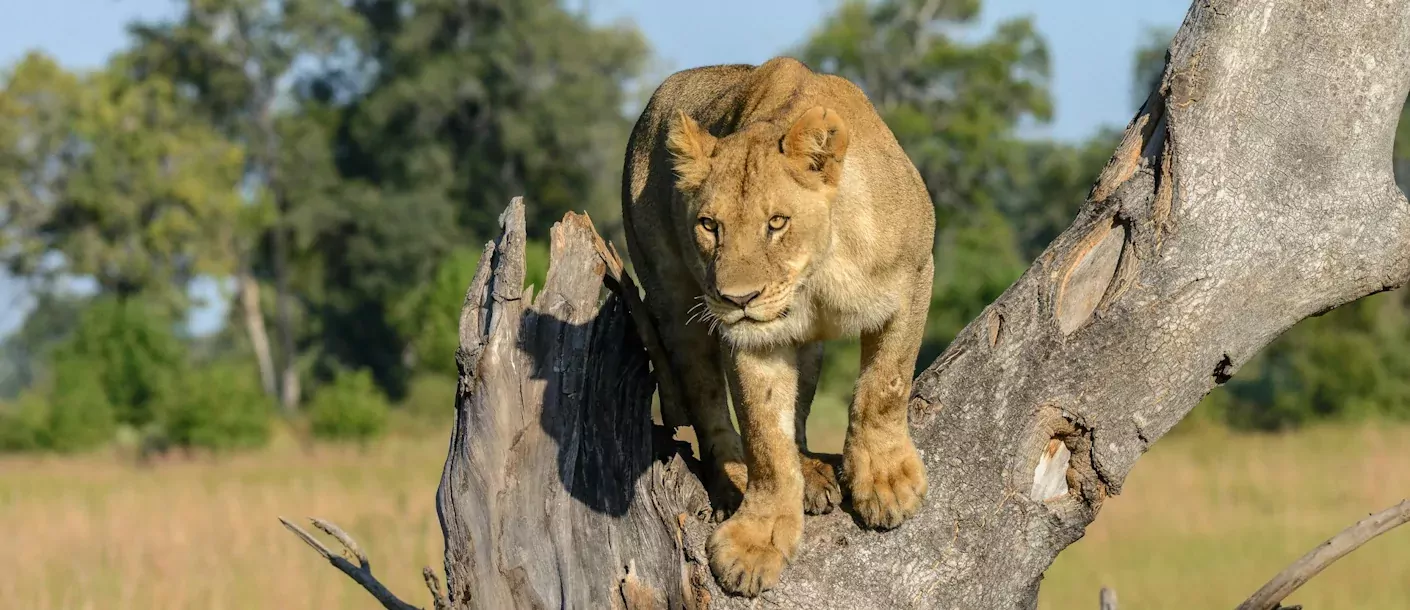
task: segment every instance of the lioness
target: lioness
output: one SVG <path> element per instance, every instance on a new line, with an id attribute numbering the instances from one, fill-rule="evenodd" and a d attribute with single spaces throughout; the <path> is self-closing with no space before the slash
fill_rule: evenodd
<path id="1" fill-rule="evenodd" d="M 631 133 L 624 168 L 623 213 L 630 252 L 664 341 L 705 461 L 712 466 L 712 502 L 726 515 L 743 490 L 736 512 L 713 533 L 708 545 L 712 570 L 726 591 L 752 596 L 774 585 L 801 538 L 803 512 L 824 513 L 840 502 L 842 496 L 832 467 L 805 452 L 805 423 L 818 381 L 823 339 L 861 335 L 862 359 L 843 454 L 843 477 L 859 519 L 870 527 L 894 528 L 916 512 L 927 489 L 925 471 L 907 431 L 907 400 L 928 309 L 933 273 L 934 208 L 920 176 L 862 91 L 843 78 L 815 73 L 795 59 L 777 58 L 759 66 L 727 65 L 679 71 L 658 87 Z M 723 381 L 728 378 L 744 441 L 731 424 Z"/>

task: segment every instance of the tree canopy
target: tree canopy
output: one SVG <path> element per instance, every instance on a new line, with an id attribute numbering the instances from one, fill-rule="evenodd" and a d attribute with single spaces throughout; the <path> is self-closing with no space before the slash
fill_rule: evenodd
<path id="1" fill-rule="evenodd" d="M 314 397 L 325 387 L 346 393 L 352 378 L 397 402 L 421 376 L 438 379 L 454 373 L 455 318 L 483 242 L 497 233 L 497 217 L 512 195 L 527 198 L 531 266 L 546 262 L 545 231 L 567 210 L 586 210 L 609 238 L 618 228 L 621 154 L 652 54 L 642 34 L 630 23 L 602 24 L 556 0 L 186 0 L 170 20 L 131 24 L 131 43 L 98 70 L 77 72 L 36 51 L 0 72 L 0 259 L 41 303 L 1 350 L 1 416 L 61 430 L 65 408 L 110 412 L 114 428 L 180 428 L 174 442 L 208 438 L 164 391 L 194 384 L 168 380 L 204 374 L 258 415 L 271 397 L 296 414 L 299 404 L 336 405 Z M 1082 141 L 1058 141 L 1040 135 L 1054 110 L 1047 45 L 1029 18 L 979 28 L 980 1 L 848 0 L 837 5 L 791 53 L 816 69 L 848 77 L 867 92 L 926 180 L 937 207 L 936 278 L 922 367 L 977 313 L 1001 293 L 1072 219 L 1119 137 L 1118 125 L 1103 127 Z M 1328 417 L 1405 416 L 1410 306 L 1401 292 L 1356 302 L 1298 326 L 1206 401 L 1209 418 L 1238 427 L 1279 428 Z M 1170 30 L 1151 30 L 1132 62 L 1133 111 L 1158 79 Z M 856 344 L 830 346 L 821 400 L 846 403 L 857 363 Z M 183 323 L 204 304 L 191 292 L 198 279 L 221 290 L 213 299 L 230 303 L 228 318 L 213 337 L 192 337 Z M 100 373 L 99 395 L 68 398 L 62 363 L 81 360 Z M 1410 132 L 1402 125 L 1396 148 L 1397 177 L 1410 177 Z M 252 398 L 240 375 L 259 375 L 263 391 Z"/>

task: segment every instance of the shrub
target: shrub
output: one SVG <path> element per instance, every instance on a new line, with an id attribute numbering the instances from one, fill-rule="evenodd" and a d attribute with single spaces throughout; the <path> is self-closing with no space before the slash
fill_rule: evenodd
<path id="1" fill-rule="evenodd" d="M 155 308 L 139 299 L 98 298 L 81 313 L 78 325 L 74 332 L 54 353 L 54 376 L 59 376 L 76 361 L 83 364 L 82 384 L 95 387 L 103 393 L 118 423 L 142 428 L 155 419 L 154 406 L 160 392 L 180 371 L 185 359 L 184 346 L 173 331 L 174 322 Z M 66 384 L 58 383 L 57 390 Z"/>
<path id="2" fill-rule="evenodd" d="M 58 452 L 73 452 L 94 448 L 111 440 L 117 424 L 113 406 L 101 385 L 93 381 L 90 368 L 83 359 L 64 359 L 59 361 L 53 369 L 54 385 L 49 397 L 44 433 L 41 437 L 43 446 Z"/>
<path id="3" fill-rule="evenodd" d="M 178 446 L 206 448 L 216 450 L 244 449 L 261 447 L 268 442 L 273 409 L 270 397 L 264 394 L 259 384 L 256 372 L 245 366 L 232 363 L 216 363 L 196 370 L 175 380 L 163 393 L 158 410 L 167 440 Z"/>
<path id="4" fill-rule="evenodd" d="M 48 405 L 41 394 L 34 392 L 27 392 L 11 403 L 0 405 L 0 452 L 35 451 L 45 447 L 48 412 Z"/>
<path id="5" fill-rule="evenodd" d="M 377 387 L 368 371 L 362 370 L 355 372 L 340 372 L 332 382 L 320 388 L 313 398 L 309 412 L 311 430 L 314 436 L 323 439 L 365 442 L 379 435 L 385 430 L 389 408 L 386 398 Z"/>

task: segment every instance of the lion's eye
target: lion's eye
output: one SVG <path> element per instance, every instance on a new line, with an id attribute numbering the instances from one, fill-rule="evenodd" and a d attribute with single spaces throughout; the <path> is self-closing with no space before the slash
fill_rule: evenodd
<path id="1" fill-rule="evenodd" d="M 789 218 L 779 215 L 774 215 L 769 221 L 768 225 L 770 230 L 775 231 L 779 231 L 785 228 L 788 224 Z"/>
<path id="2" fill-rule="evenodd" d="M 716 222 L 712 219 L 707 217 L 700 217 L 699 220 L 700 226 L 706 230 L 713 233 L 717 230 L 717 226 Z"/>

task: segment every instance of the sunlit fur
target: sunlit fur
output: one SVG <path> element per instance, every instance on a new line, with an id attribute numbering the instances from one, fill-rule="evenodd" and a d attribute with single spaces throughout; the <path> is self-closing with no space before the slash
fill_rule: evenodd
<path id="1" fill-rule="evenodd" d="M 843 482 L 862 525 L 890 529 L 916 513 L 927 490 L 925 469 L 908 435 L 906 403 L 930 297 L 935 212 L 921 178 L 861 90 L 842 78 L 817 74 L 795 60 L 780 58 L 758 66 L 716 66 L 675 73 L 656 91 L 632 132 L 624 168 L 623 214 L 630 254 L 667 353 L 666 373 L 679 382 L 680 401 L 663 401 L 662 414 L 668 423 L 689 423 L 695 428 L 717 517 L 732 514 L 712 535 L 707 546 L 712 570 L 725 591 L 754 596 L 775 583 L 801 539 L 803 511 L 828 512 L 842 500 L 834 469 L 800 450 L 799 431 L 816 387 L 823 340 L 861 335 L 863 350 L 843 458 Z M 742 439 L 731 421 L 726 386 L 733 397 Z"/>
<path id="2" fill-rule="evenodd" d="M 734 250 L 716 248 L 713 239 L 697 229 L 698 262 L 693 266 L 706 290 L 699 296 L 707 314 L 701 317 L 721 338 L 736 348 L 758 349 L 774 345 L 847 337 L 879 329 L 896 312 L 897 302 L 885 293 L 884 286 L 848 257 L 833 256 L 842 237 L 832 231 L 830 213 L 831 193 L 809 193 L 780 179 L 785 188 L 741 188 L 724 180 L 705 188 L 696 200 L 688 199 L 696 213 L 725 218 L 721 224 L 733 239 L 752 239 L 757 247 Z M 762 294 L 743 309 L 718 297 L 721 289 L 740 276 L 757 279 Z M 759 219 L 782 213 L 791 219 L 783 235 L 771 236 L 766 232 L 740 236 L 728 227 L 765 225 Z M 864 177 L 850 175 L 856 170 L 844 170 L 842 183 L 850 187 L 863 182 Z M 767 161 L 756 176 L 768 180 Z M 871 222 L 867 217 L 849 219 L 853 223 Z M 742 202 L 730 192 L 747 194 Z"/>

